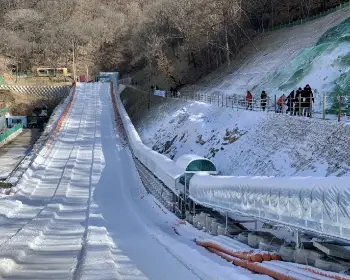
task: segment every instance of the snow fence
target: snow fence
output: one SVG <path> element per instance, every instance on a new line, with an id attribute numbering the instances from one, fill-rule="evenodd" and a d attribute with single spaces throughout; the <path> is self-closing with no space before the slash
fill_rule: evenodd
<path id="1" fill-rule="evenodd" d="M 191 178 L 189 186 L 189 197 L 198 204 L 215 209 L 222 210 L 246 216 L 250 216 L 260 220 L 275 224 L 283 225 L 290 228 L 314 233 L 332 238 L 350 241 L 350 179 L 346 177 L 283 177 L 246 177 L 201 175 L 197 174 Z M 125 129 L 130 146 L 137 158 L 159 179 L 172 190 L 176 191 L 176 181 L 182 174 L 182 170 L 171 160 L 165 156 L 158 153 L 143 144 L 122 103 L 117 87 L 113 87 L 116 97 L 117 107 Z M 113 77 L 113 83 L 117 85 L 117 77 Z"/>

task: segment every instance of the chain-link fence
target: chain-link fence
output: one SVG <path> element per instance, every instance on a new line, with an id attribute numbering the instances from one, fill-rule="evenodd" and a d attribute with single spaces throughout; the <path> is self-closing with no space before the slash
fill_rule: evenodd
<path id="1" fill-rule="evenodd" d="M 242 95 L 209 94 L 203 93 L 197 93 L 182 95 L 166 93 L 166 98 L 177 99 L 187 101 L 196 101 L 210 104 L 221 107 L 241 109 L 266 112 L 273 112 L 281 114 L 288 114 L 294 116 L 303 116 L 317 118 L 326 120 L 337 119 L 340 121 L 350 121 L 350 95 L 338 96 L 317 95 L 310 98 L 306 97 L 294 98 L 283 97 L 274 95 L 263 99 L 253 97 L 249 99 Z"/>
<path id="2" fill-rule="evenodd" d="M 307 22 L 315 20 L 323 17 L 327 15 L 336 11 L 341 10 L 345 8 L 350 6 L 350 1 L 343 3 L 338 6 L 335 7 L 327 10 L 327 11 L 302 19 L 285 24 L 277 25 L 267 29 L 264 30 L 267 31 L 271 31 L 278 30 L 284 28 L 292 27 L 303 24 Z"/>

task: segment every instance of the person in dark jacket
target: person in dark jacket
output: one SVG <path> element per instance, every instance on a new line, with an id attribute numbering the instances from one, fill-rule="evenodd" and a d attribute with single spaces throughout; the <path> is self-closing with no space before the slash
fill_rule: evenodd
<path id="1" fill-rule="evenodd" d="M 304 110 L 303 115 L 306 116 L 311 117 L 312 109 L 312 103 L 314 103 L 314 99 L 313 94 L 311 87 L 307 84 L 304 89 L 303 92 L 303 96 L 302 94 L 303 100 L 303 106 L 302 106 Z"/>
<path id="2" fill-rule="evenodd" d="M 267 95 L 265 91 L 262 91 L 260 100 L 261 104 L 261 107 L 263 111 L 265 111 L 267 102 Z"/>
<path id="3" fill-rule="evenodd" d="M 294 100 L 294 115 L 297 115 L 298 113 L 299 117 L 302 110 L 301 106 L 302 100 L 303 91 L 301 87 L 299 87 L 299 88 L 296 92 Z"/>
<path id="4" fill-rule="evenodd" d="M 294 110 L 294 105 L 295 91 L 293 90 L 288 96 L 286 99 L 286 104 L 287 108 L 286 113 L 290 112 L 291 116 L 293 114 Z"/>
<path id="5" fill-rule="evenodd" d="M 171 85 L 169 92 L 170 92 L 170 97 L 172 98 L 176 97 L 174 95 L 174 89 Z"/>

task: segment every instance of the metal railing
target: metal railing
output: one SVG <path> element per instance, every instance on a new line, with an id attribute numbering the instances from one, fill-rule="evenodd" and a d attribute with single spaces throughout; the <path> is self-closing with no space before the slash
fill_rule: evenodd
<path id="1" fill-rule="evenodd" d="M 271 31 L 278 30 L 284 28 L 292 27 L 296 26 L 315 20 L 323 17 L 334 12 L 338 11 L 350 6 L 350 1 L 343 3 L 338 6 L 335 7 L 327 10 L 327 11 L 314 15 L 310 17 L 305 18 L 298 20 L 290 22 L 291 23 L 277 25 L 269 28 L 265 29 L 265 31 Z"/>
<path id="2" fill-rule="evenodd" d="M 196 101 L 210 104 L 221 107 L 241 109 L 266 112 L 272 112 L 297 116 L 306 116 L 326 120 L 332 120 L 336 119 L 339 121 L 350 121 L 350 95 L 336 96 L 317 95 L 311 99 L 306 97 L 295 100 L 290 100 L 285 98 L 284 102 L 279 102 L 280 97 L 275 95 L 266 99 L 254 98 L 248 100 L 242 95 L 209 94 L 203 93 L 186 93 L 186 95 L 177 95 L 168 93 L 165 98 L 187 101 Z"/>

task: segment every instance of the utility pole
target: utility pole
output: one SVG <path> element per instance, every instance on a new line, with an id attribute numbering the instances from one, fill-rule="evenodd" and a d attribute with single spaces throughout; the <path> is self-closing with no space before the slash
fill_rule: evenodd
<path id="1" fill-rule="evenodd" d="M 16 72 L 16 84 L 18 81 L 18 70 L 19 64 L 17 59 Z"/>
<path id="2" fill-rule="evenodd" d="M 153 94 L 151 86 L 149 89 L 148 100 L 148 111 L 150 108 L 151 98 L 151 94 Z M 152 62 L 150 58 L 149 59 L 149 83 L 151 80 L 151 76 Z"/>
<path id="3" fill-rule="evenodd" d="M 76 70 L 75 66 L 76 68 L 75 63 L 75 44 L 73 39 L 72 43 L 73 51 L 72 50 L 73 60 L 73 74 L 74 82 L 76 82 Z"/>
<path id="4" fill-rule="evenodd" d="M 89 70 L 87 64 L 86 65 L 86 75 L 87 83 L 89 80 Z"/>

